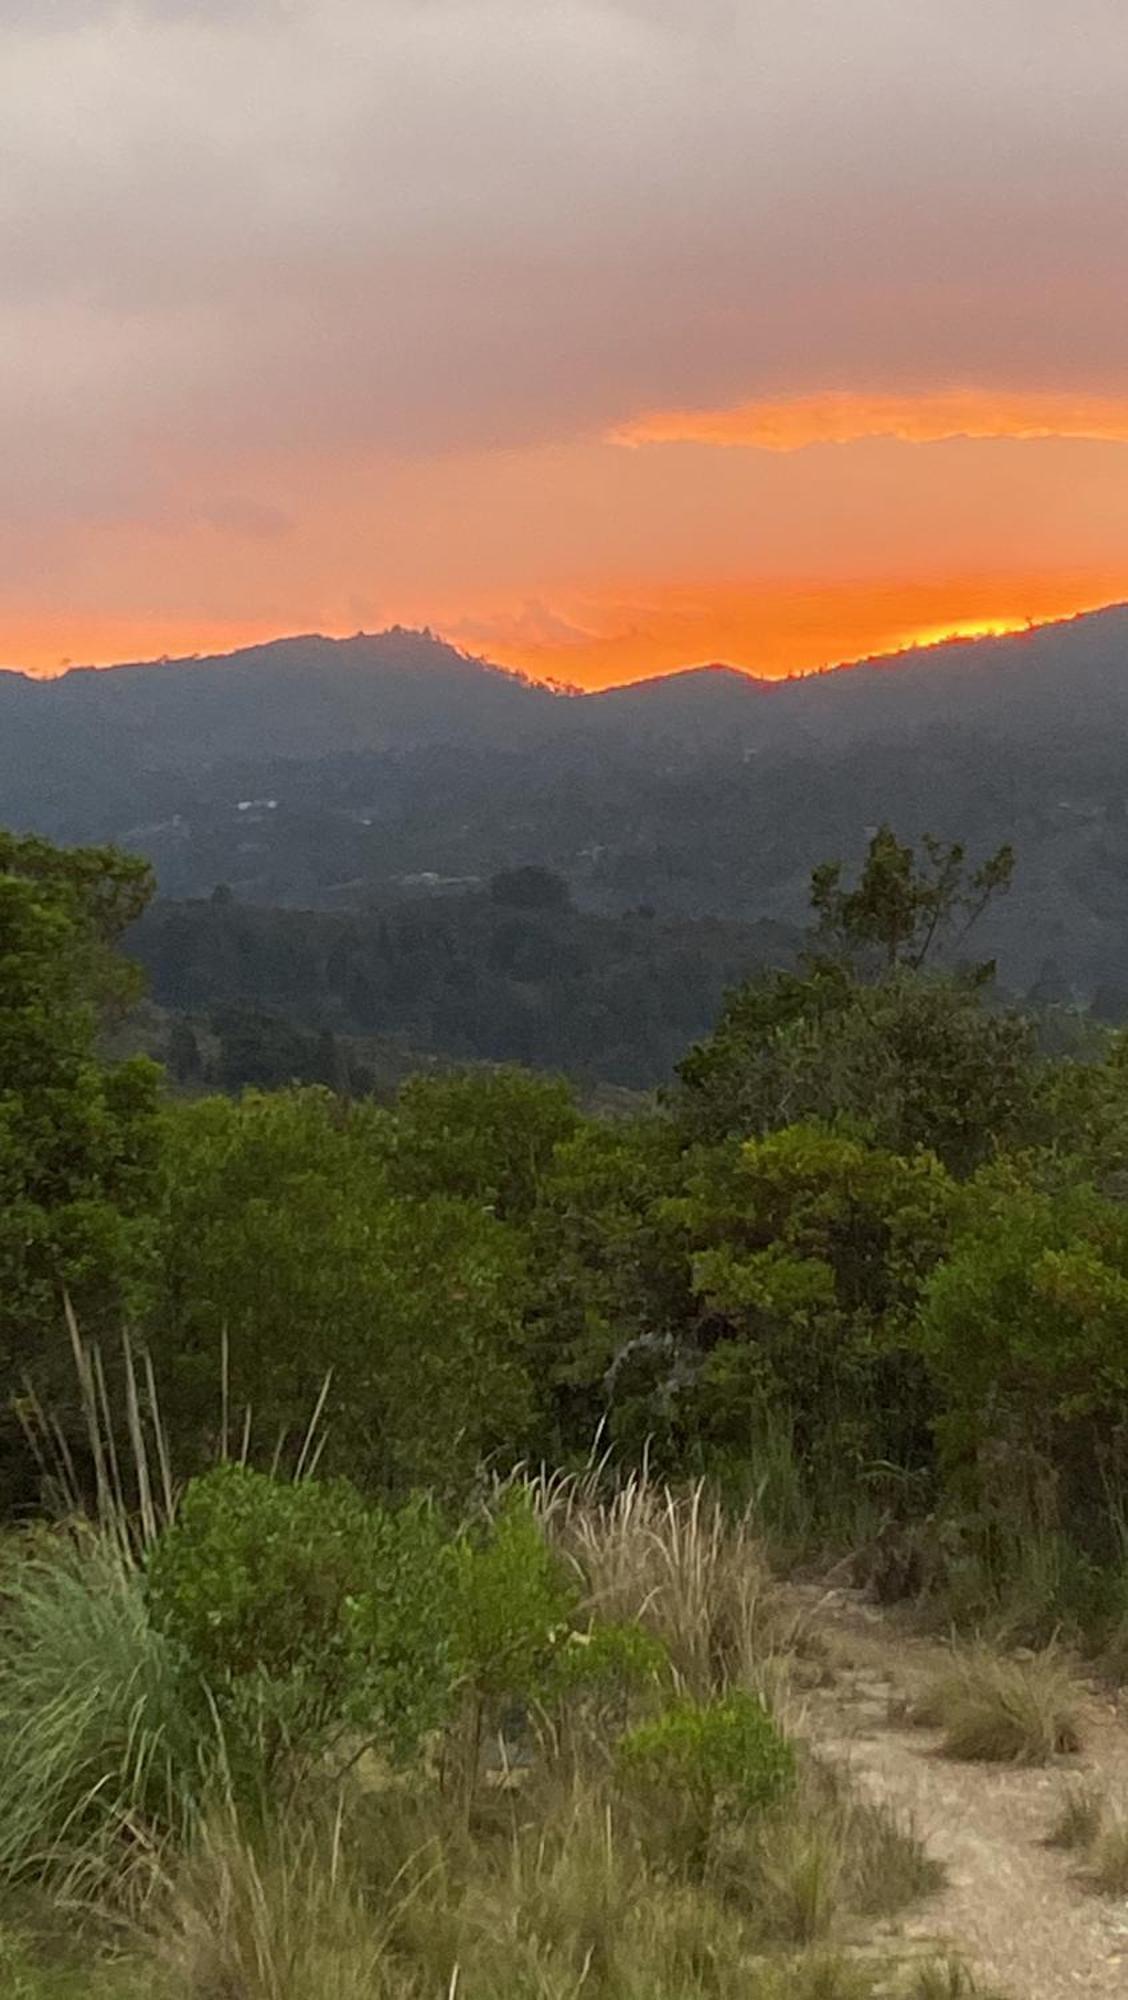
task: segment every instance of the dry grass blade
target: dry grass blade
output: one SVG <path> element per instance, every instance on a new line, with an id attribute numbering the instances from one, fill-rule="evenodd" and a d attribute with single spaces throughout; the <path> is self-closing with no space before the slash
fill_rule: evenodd
<path id="1" fill-rule="evenodd" d="M 958 1760 L 1042 1765 L 1082 1747 L 1077 1690 L 1061 1658 L 1052 1650 L 1021 1660 L 1000 1655 L 979 1645 L 956 1657 L 950 1670 L 933 1684 L 916 1710 L 916 1720 L 943 1730 L 942 1753 Z"/>
<path id="2" fill-rule="evenodd" d="M 162 1900 L 151 1946 L 175 1993 L 191 2000 L 222 1995 L 244 2000 L 381 2000 L 406 1991 L 388 1963 L 383 1927 L 373 1917 L 343 1864 L 339 1844 L 319 1830 L 281 1826 L 256 1845 L 245 1836 L 234 1813 L 224 1812 L 204 1825 L 197 1847 Z"/>
<path id="3" fill-rule="evenodd" d="M 748 1517 L 731 1518 L 700 1481 L 681 1494 L 634 1474 L 608 1496 L 602 1494 L 597 1469 L 582 1479 L 533 1482 L 532 1493 L 549 1533 L 581 1575 L 593 1611 L 611 1621 L 637 1620 L 663 1640 L 682 1686 L 701 1697 L 735 1686 L 760 1686 L 795 1634 L 780 1615 L 778 1598 L 761 1541 Z"/>

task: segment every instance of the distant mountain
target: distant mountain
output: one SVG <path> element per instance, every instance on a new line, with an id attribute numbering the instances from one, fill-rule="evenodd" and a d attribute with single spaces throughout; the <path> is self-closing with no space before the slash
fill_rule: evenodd
<path id="1" fill-rule="evenodd" d="M 1128 604 L 1002 636 L 962 639 L 832 669 L 825 673 L 776 684 L 779 719 L 813 739 L 838 746 L 865 736 L 888 738 L 916 732 L 938 722 L 957 722 L 964 728 L 1034 738 L 1055 727 L 1128 730 Z"/>
<path id="2" fill-rule="evenodd" d="M 197 897 L 222 881 L 244 902 L 356 909 L 372 899 L 465 891 L 514 862 L 536 861 L 565 875 L 582 907 L 609 914 L 643 905 L 668 914 L 796 923 L 802 916 L 810 866 L 827 856 L 857 857 L 872 826 L 886 818 L 908 837 L 928 829 L 981 851 L 1009 838 L 1020 852 L 1016 887 L 984 936 L 1011 981 L 1128 1007 L 1128 607 L 1121 606 L 1004 638 L 960 641 L 780 683 L 712 665 L 598 694 L 561 694 L 456 651 L 428 634 L 399 631 L 342 641 L 298 637 L 216 658 L 73 671 L 49 683 L 0 672 L 0 821 L 70 840 L 115 838 L 153 857 L 166 895 Z"/>
<path id="3" fill-rule="evenodd" d="M 594 732 L 609 741 L 615 738 L 638 745 L 662 743 L 688 754 L 762 741 L 766 731 L 768 699 L 780 685 L 717 663 L 594 693 L 574 704 L 565 721 L 578 733 Z M 560 727 L 566 718 L 552 718 Z"/>

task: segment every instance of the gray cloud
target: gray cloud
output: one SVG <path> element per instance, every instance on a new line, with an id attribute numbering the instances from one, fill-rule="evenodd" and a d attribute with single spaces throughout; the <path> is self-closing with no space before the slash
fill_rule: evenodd
<path id="1" fill-rule="evenodd" d="M 760 393 L 964 383 L 1125 391 L 1128 18 L 1120 0 L 850 0 L 263 0 L 0 0 L 0 510 L 8 517 L 126 517 L 217 464 L 292 450 L 426 452 L 594 433 L 651 405 L 720 404 Z"/>

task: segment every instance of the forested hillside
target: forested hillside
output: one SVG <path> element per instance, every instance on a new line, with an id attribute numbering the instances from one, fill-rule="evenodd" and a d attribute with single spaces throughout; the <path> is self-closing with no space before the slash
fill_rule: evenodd
<path id="1" fill-rule="evenodd" d="M 1012 838 L 1020 858 L 1012 896 L 989 916 L 982 942 L 1011 988 L 1074 998 L 1118 1019 L 1128 1010 L 1128 826 L 1128 613 L 1117 609 L 1003 639 L 965 641 L 782 684 L 711 668 L 598 695 L 555 694 L 415 633 L 347 641 L 293 640 L 222 658 L 73 673 L 48 684 L 0 674 L 0 819 L 56 838 L 114 840 L 153 861 L 164 897 L 201 898 L 224 884 L 244 903 L 345 910 L 457 887 L 482 889 L 499 869 L 534 863 L 563 874 L 582 909 L 613 916 L 645 903 L 663 915 L 802 923 L 808 874 L 827 852 L 860 861 L 871 829 L 887 820 L 913 838 L 928 830 L 987 849 Z"/>
<path id="2" fill-rule="evenodd" d="M 651 909 L 615 918 L 576 911 L 562 878 L 528 867 L 500 873 L 489 890 L 440 897 L 424 896 L 348 913 L 272 910 L 240 905 L 224 894 L 197 903 L 158 903 L 129 935 L 126 948 L 147 974 L 152 997 L 164 1008 L 202 1022 L 219 1043 L 215 1081 L 279 1083 L 302 1077 L 332 1082 L 341 1038 L 393 1040 L 422 1057 L 524 1064 L 644 1090 L 666 1080 L 688 1043 L 709 1028 L 729 987 L 768 965 L 787 961 L 798 937 L 782 925 L 660 918 Z M 183 1082 L 200 1078 L 202 1061 L 182 1032 L 175 1064 Z M 294 1028 L 306 1032 L 305 1069 L 292 1044 Z"/>

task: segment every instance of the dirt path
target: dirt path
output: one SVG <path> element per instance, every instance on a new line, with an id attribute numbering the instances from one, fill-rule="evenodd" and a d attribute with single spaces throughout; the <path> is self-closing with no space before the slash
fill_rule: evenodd
<path id="1" fill-rule="evenodd" d="M 1128 1902 L 1096 1898 L 1078 1882 L 1074 1858 L 1044 1845 L 1070 1779 L 1089 1781 L 1128 1808 L 1128 1720 L 1093 1688 L 1082 1688 L 1085 1750 L 1048 1771 L 957 1764 L 936 1757 L 936 1737 L 897 1718 L 946 1658 L 942 1646 L 905 1635 L 889 1616 L 863 1602 L 857 1593 L 793 1585 L 789 1594 L 828 1650 L 828 1684 L 806 1692 L 806 1732 L 823 1752 L 847 1764 L 863 1787 L 913 1816 L 921 1837 L 947 1868 L 947 1888 L 924 1908 L 886 1929 L 909 1944 L 929 1944 L 963 1958 L 983 1985 L 996 1988 L 1010 2000 L 1071 2000 L 1080 1995 L 1128 1997 Z"/>

